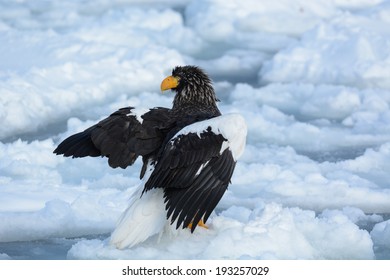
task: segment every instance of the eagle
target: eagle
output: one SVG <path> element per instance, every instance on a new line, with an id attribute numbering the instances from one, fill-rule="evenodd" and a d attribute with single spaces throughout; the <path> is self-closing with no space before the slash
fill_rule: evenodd
<path id="1" fill-rule="evenodd" d="M 121 249 L 131 247 L 162 231 L 166 224 L 179 228 L 189 228 L 192 234 L 198 225 L 207 229 L 206 222 L 227 189 L 230 182 L 237 160 L 244 151 L 247 131 L 245 121 L 240 114 L 234 113 L 222 115 L 217 106 L 218 101 L 210 78 L 203 70 L 196 66 L 177 66 L 172 70 L 172 74 L 164 79 L 161 84 L 161 91 L 170 90 L 175 93 L 172 108 L 156 107 L 146 110 L 130 107 L 121 108 L 103 120 L 83 131 L 63 140 L 54 151 L 55 154 L 74 158 L 87 157 L 107 157 L 109 166 L 113 168 L 126 168 L 134 163 L 138 157 L 142 157 L 142 167 L 139 175 L 142 183 L 130 200 L 129 205 L 119 220 L 115 229 L 110 238 L 110 243 Z"/>

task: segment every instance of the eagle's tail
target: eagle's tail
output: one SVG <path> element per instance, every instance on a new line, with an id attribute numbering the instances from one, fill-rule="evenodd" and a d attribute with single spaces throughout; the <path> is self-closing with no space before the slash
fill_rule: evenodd
<path id="1" fill-rule="evenodd" d="M 151 236 L 161 232 L 163 229 L 167 221 L 164 201 L 162 189 L 153 189 L 144 193 L 138 192 L 131 199 L 130 205 L 122 215 L 114 231 L 111 236 L 110 243 L 114 245 L 119 249 L 122 249 L 132 247 L 139 243 L 144 241 Z"/>

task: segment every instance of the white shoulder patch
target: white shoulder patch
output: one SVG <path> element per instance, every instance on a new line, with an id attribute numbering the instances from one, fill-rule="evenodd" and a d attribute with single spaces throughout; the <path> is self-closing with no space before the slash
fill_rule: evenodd
<path id="1" fill-rule="evenodd" d="M 140 107 L 142 108 L 136 108 L 132 109 L 130 113 L 126 115 L 129 116 L 135 116 L 138 121 L 142 124 L 143 120 L 141 116 L 150 110 L 151 109 L 144 108 Z"/>
<path id="2" fill-rule="evenodd" d="M 199 122 L 189 125 L 180 130 L 172 139 L 173 139 L 180 135 L 185 135 L 191 133 L 196 133 L 199 137 L 202 132 L 206 132 L 209 126 L 212 132 L 216 134 L 221 134 L 227 141 L 222 144 L 221 153 L 227 148 L 231 151 L 233 156 L 234 160 L 237 160 L 242 154 L 245 148 L 247 132 L 247 127 L 244 118 L 239 114 L 233 113 L 220 116 L 214 118 Z"/>

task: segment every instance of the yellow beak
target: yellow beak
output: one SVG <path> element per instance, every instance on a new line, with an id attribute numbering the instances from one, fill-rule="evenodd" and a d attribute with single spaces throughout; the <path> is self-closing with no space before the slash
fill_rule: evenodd
<path id="1" fill-rule="evenodd" d="M 176 77 L 172 76 L 168 76 L 162 81 L 161 86 L 161 91 L 164 91 L 169 89 L 176 88 L 179 84 L 179 79 Z"/>

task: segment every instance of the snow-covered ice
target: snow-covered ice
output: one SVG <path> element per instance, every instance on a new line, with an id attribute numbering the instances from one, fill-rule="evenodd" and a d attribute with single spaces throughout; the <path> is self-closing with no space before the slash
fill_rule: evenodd
<path id="1" fill-rule="evenodd" d="M 9 0 L 0 4 L 0 259 L 345 259 L 390 259 L 390 1 L 384 0 L 300 0 L 262 1 L 222 0 L 78 1 L 31 1 Z M 172 94 L 159 91 L 160 82 L 175 65 L 198 64 L 213 78 L 222 113 L 239 113 L 245 118 L 248 128 L 246 149 L 237 164 L 231 185 L 209 220 L 209 229 L 198 228 L 192 235 L 188 230 L 170 231 L 150 238 L 132 249 L 118 250 L 109 244 L 109 236 L 122 212 L 127 208 L 128 200 L 139 185 L 140 162 L 125 170 L 109 168 L 105 158 L 72 159 L 55 156 L 52 152 L 62 139 L 93 124 L 119 108 L 129 106 L 144 108 L 171 105 Z"/>

